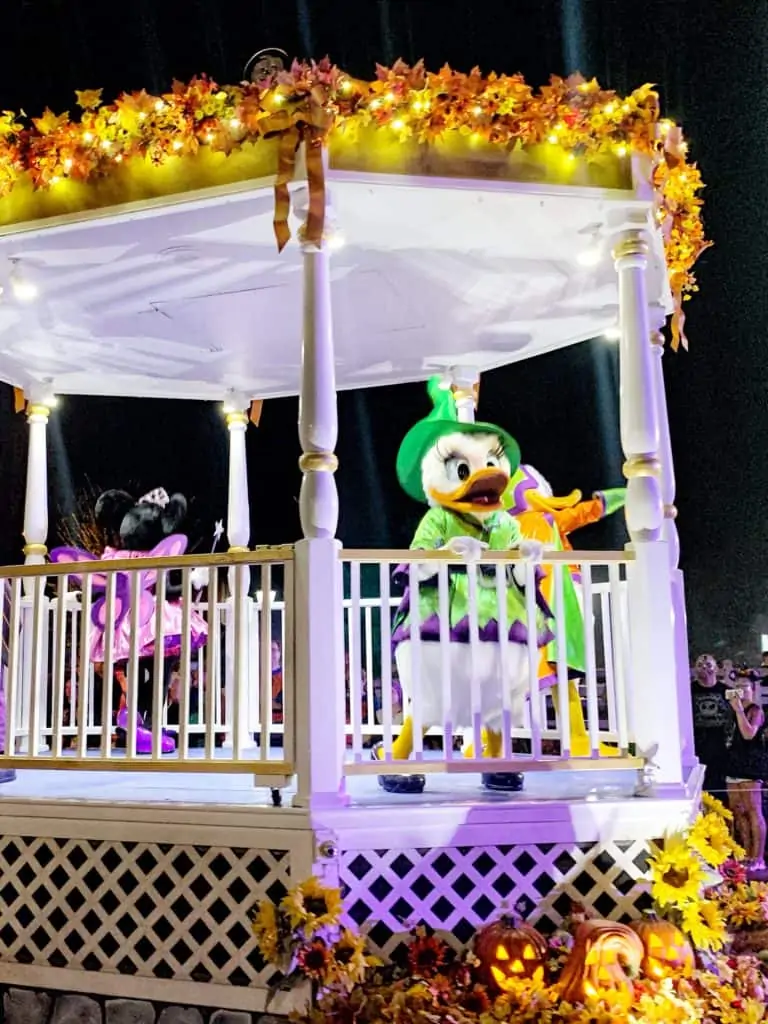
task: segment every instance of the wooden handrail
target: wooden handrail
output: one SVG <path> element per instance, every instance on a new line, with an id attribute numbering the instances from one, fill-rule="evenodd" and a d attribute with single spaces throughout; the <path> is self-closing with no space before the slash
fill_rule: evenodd
<path id="1" fill-rule="evenodd" d="M 444 550 L 384 549 L 342 549 L 339 556 L 342 561 L 372 563 L 388 562 L 393 564 L 408 563 L 422 563 L 430 561 L 461 563 L 462 557 Z M 542 556 L 542 563 L 588 564 L 625 563 L 634 561 L 634 552 L 630 549 L 623 551 L 545 551 Z M 486 551 L 480 560 L 482 564 L 513 563 L 522 561 L 520 554 L 515 551 Z"/>
<path id="2" fill-rule="evenodd" d="M 147 558 L 130 558 L 37 565 L 7 566 L 0 567 L 0 579 L 47 577 L 77 574 L 85 575 L 97 572 L 131 572 L 155 569 L 189 569 L 211 567 L 223 568 L 238 565 L 250 565 L 284 563 L 293 561 L 294 551 L 292 544 L 271 547 L 267 546 L 244 552 L 231 552 L 216 554 L 196 554 L 172 557 L 166 556 Z"/>

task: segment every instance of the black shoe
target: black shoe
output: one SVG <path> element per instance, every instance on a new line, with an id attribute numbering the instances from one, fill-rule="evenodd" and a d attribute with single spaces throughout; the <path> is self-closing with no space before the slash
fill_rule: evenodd
<path id="1" fill-rule="evenodd" d="M 393 794 L 421 794 L 425 787 L 425 776 L 421 774 L 405 775 L 393 774 L 378 776 L 378 784 L 385 792 Z M 383 743 L 378 743 L 371 750 L 372 759 L 376 761 L 380 760 L 379 753 L 383 748 Z"/>
<path id="2" fill-rule="evenodd" d="M 484 773 L 482 776 L 482 782 L 483 788 L 490 791 L 503 792 L 519 792 L 523 790 L 524 786 L 524 774 L 517 772 L 499 772 L 495 773 Z"/>

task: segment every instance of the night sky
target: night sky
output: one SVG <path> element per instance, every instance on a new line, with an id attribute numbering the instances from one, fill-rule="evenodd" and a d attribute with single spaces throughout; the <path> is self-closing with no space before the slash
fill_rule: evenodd
<path id="1" fill-rule="evenodd" d="M 622 93 L 650 81 L 659 85 L 665 113 L 681 122 L 707 184 L 705 222 L 716 247 L 704 254 L 697 271 L 702 292 L 687 306 L 691 352 L 664 355 L 678 486 L 677 498 L 692 648 L 755 657 L 761 631 L 768 633 L 768 557 L 762 505 L 768 490 L 768 461 L 763 457 L 768 430 L 768 299 L 764 254 L 768 229 L 768 0 L 487 0 L 477 3 L 448 0 L 228 0 L 143 0 L 109 5 L 90 0 L 5 0 L 3 7 L 3 60 L 0 64 L 0 107 L 39 114 L 46 105 L 58 111 L 73 107 L 73 89 L 104 87 L 105 100 L 124 90 L 164 91 L 173 80 L 205 71 L 220 82 L 236 81 L 252 51 L 274 45 L 302 57 L 326 55 L 355 76 L 371 77 L 375 63 L 425 58 L 427 66 L 521 72 L 532 85 L 577 70 Z M 181 490 L 193 501 L 193 540 L 207 549 L 214 521 L 226 515 L 226 433 L 219 408 L 212 405 L 66 398 L 52 417 L 50 430 L 51 538 L 58 512 L 89 479 L 94 485 Z M 561 492 L 621 484 L 616 346 L 598 340 L 488 374 L 482 379 L 481 418 L 502 423 L 519 439 L 524 459 L 535 464 Z M 400 492 L 394 473 L 395 451 L 404 432 L 427 408 L 423 387 L 407 386 L 339 395 L 341 539 L 350 546 L 406 546 L 421 510 Z M 250 428 L 248 441 L 253 545 L 298 539 L 297 402 L 282 399 L 266 404 L 259 429 Z M 0 385 L 0 555 L 6 563 L 20 560 L 26 430 L 23 417 L 13 415 L 10 390 Z M 619 518 L 580 534 L 583 547 L 620 546 L 625 536 Z"/>

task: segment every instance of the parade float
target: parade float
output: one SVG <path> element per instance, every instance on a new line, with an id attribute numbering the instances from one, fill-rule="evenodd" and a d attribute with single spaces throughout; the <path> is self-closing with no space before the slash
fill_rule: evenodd
<path id="1" fill-rule="evenodd" d="M 0 863 L 5 908 L 0 933 L 0 984 L 157 1002 L 277 1012 L 306 1005 L 306 994 L 280 987 L 280 969 L 247 927 L 249 907 L 282 900 L 308 878 L 341 891 L 348 928 L 366 923 L 366 950 L 347 936 L 346 962 L 389 962 L 413 927 L 437 935 L 457 964 L 476 933 L 510 906 L 542 934 L 560 929 L 576 903 L 617 925 L 641 916 L 654 840 L 688 828 L 697 813 L 702 773 L 692 750 L 684 598 L 675 520 L 675 485 L 661 363 L 667 322 L 671 349 L 686 345 L 684 303 L 696 290 L 693 266 L 707 244 L 701 221 L 701 180 L 677 125 L 663 119 L 650 85 L 623 98 L 577 76 L 533 89 L 520 77 L 397 65 L 361 82 L 326 62 L 284 66 L 270 53 L 254 62 L 250 81 L 223 87 L 203 77 L 159 95 L 136 92 L 105 103 L 97 90 L 77 93 L 78 113 L 1 117 L 0 132 L 0 371 L 30 425 L 22 566 L 3 567 L 5 728 L 0 768 L 18 772 L 0 793 Z M 621 367 L 620 412 L 629 544 L 621 551 L 495 550 L 348 550 L 337 542 L 336 391 L 439 377 L 455 399 L 455 421 L 470 428 L 480 372 L 615 331 Z M 69 394 L 220 402 L 229 433 L 228 551 L 223 554 L 48 562 L 47 423 Z M 266 399 L 299 394 L 301 540 L 277 548 L 251 547 L 245 434 Z M 392 575 L 397 566 L 415 596 L 428 578 L 438 610 L 439 700 L 424 719 L 420 600 L 408 610 L 414 669 L 405 694 L 413 741 L 395 746 L 406 725 L 395 706 L 399 683 L 390 655 L 394 617 L 404 595 Z M 94 713 L 92 631 L 104 631 L 103 677 L 125 670 L 127 722 L 137 721 L 143 605 L 154 613 L 151 736 L 116 747 L 108 685 Z M 502 686 L 492 718 L 485 716 L 475 660 L 488 641 L 505 667 L 514 623 L 537 621 L 537 582 L 545 574 L 553 601 L 547 606 L 549 686 L 541 687 L 538 629 L 527 629 L 514 692 Z M 456 750 L 451 685 L 450 588 L 458 570 L 466 575 L 467 710 L 474 752 Z M 573 696 L 564 583 L 566 571 L 579 585 L 581 736 L 571 750 Z M 164 609 L 170 586 L 179 605 L 176 729 L 167 716 Z M 525 776 L 519 792 L 481 791 L 479 775 Z M 426 777 L 424 792 L 387 792 L 376 777 L 410 777 Z M 496 587 L 496 630 L 479 633 L 478 588 L 486 609 Z M 281 650 L 280 716 L 274 717 L 274 644 Z M 127 615 L 129 647 L 116 663 L 114 638 Z M 191 642 L 197 614 L 207 623 L 203 646 Z M 200 717 L 188 714 L 198 687 Z M 141 602 L 149 575 L 153 601 Z"/>

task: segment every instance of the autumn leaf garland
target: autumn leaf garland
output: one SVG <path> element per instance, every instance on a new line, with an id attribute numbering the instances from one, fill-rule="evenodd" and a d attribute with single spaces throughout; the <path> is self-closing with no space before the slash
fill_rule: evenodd
<path id="1" fill-rule="evenodd" d="M 364 127 L 380 128 L 400 139 L 429 144 L 451 132 L 510 150 L 551 143 L 573 158 L 642 154 L 651 160 L 657 220 L 664 239 L 671 286 L 678 312 L 673 330 L 673 346 L 684 344 L 682 304 L 697 289 L 693 266 L 708 245 L 702 222 L 701 175 L 689 160 L 679 127 L 660 118 L 658 94 L 648 84 L 623 97 L 579 76 L 553 79 L 536 91 L 519 75 L 484 75 L 475 67 L 467 75 L 445 66 L 433 74 L 420 61 L 412 67 L 399 60 L 391 68 L 377 66 L 374 82 L 356 81 L 325 59 L 319 62 L 296 63 L 270 81 L 221 87 L 206 76 L 195 77 L 188 83 L 174 82 L 170 92 L 155 97 L 144 90 L 122 94 L 112 103 L 103 103 L 100 88 L 76 91 L 79 118 L 47 110 L 33 119 L 7 111 L 0 112 L 0 200 L 26 175 L 35 189 L 50 189 L 65 179 L 86 182 L 111 174 L 116 164 L 138 157 L 158 165 L 177 157 L 195 154 L 202 146 L 228 155 L 241 146 L 312 124 L 323 138 L 338 130 L 351 140 Z"/>

